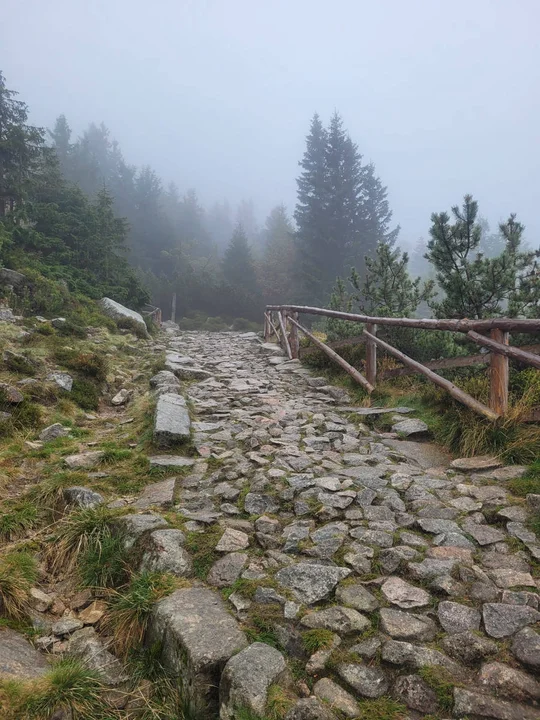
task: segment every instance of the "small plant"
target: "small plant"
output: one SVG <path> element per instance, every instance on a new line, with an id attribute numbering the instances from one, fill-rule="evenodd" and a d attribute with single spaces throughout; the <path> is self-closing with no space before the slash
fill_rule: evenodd
<path id="1" fill-rule="evenodd" d="M 0 558 L 0 610 L 3 615 L 14 620 L 20 620 L 26 616 L 29 609 L 30 589 L 37 577 L 37 564 L 33 556 L 26 552 L 12 552 Z"/>
<path id="2" fill-rule="evenodd" d="M 70 658 L 61 659 L 46 675 L 37 680 L 24 682 L 13 682 L 3 689 L 8 699 L 7 708 L 9 720 L 46 720 L 67 713 L 75 720 L 99 720 L 112 719 L 117 716 L 113 709 L 104 700 L 103 687 L 98 673 L 84 666 L 83 662 Z"/>
<path id="3" fill-rule="evenodd" d="M 363 700 L 359 703 L 360 709 L 357 720 L 406 720 L 407 716 L 407 708 L 403 704 L 388 697 L 383 696 L 376 699 Z"/>
<path id="4" fill-rule="evenodd" d="M 107 529 L 101 535 L 99 543 L 92 543 L 80 554 L 78 562 L 78 572 L 83 584 L 88 587 L 108 588 L 120 585 L 126 581 L 128 570 L 128 560 L 123 538 Z"/>
<path id="5" fill-rule="evenodd" d="M 10 541 L 18 538 L 22 536 L 36 525 L 38 521 L 38 510 L 36 506 L 29 501 L 19 501 L 16 505 L 5 507 L 4 512 L 0 516 L 0 539 Z"/>
<path id="6" fill-rule="evenodd" d="M 319 650 L 327 649 L 332 646 L 334 639 L 334 634 L 332 631 L 324 629 L 312 629 L 302 633 L 302 639 L 305 649 L 310 655 Z"/>
<path id="7" fill-rule="evenodd" d="M 89 411 L 98 409 L 100 396 L 99 390 L 91 380 L 78 378 L 80 379 L 74 379 L 72 389 L 69 395 L 70 399 L 78 405 L 81 409 Z"/>
<path id="8" fill-rule="evenodd" d="M 438 666 L 424 666 L 419 671 L 420 676 L 436 693 L 438 702 L 442 710 L 449 712 L 453 709 L 453 691 L 456 684 L 449 671 L 442 667 Z"/>
<path id="9" fill-rule="evenodd" d="M 150 615 L 156 602 L 172 592 L 178 584 L 174 576 L 152 572 L 143 572 L 138 575 L 133 576 L 128 586 L 123 592 L 111 591 L 110 608 L 105 620 L 105 627 L 113 634 L 115 649 L 120 655 L 125 656 L 131 649 L 140 645 L 144 637 Z"/>
<path id="10" fill-rule="evenodd" d="M 186 549 L 191 553 L 193 561 L 193 568 L 195 576 L 201 579 L 205 580 L 210 569 L 216 560 L 218 556 L 215 548 L 224 530 L 219 527 L 213 527 L 202 533 L 192 532 L 186 533 Z"/>
<path id="11" fill-rule="evenodd" d="M 535 460 L 530 466 L 527 472 L 523 477 L 510 480 L 507 484 L 508 489 L 514 496 L 524 496 L 528 494 L 540 494 L 540 460 Z"/>
<path id="12" fill-rule="evenodd" d="M 295 703 L 296 697 L 290 692 L 278 685 L 271 685 L 268 690 L 267 698 L 266 713 L 267 720 L 282 720 Z"/>
<path id="13" fill-rule="evenodd" d="M 46 552 L 53 573 L 60 571 L 72 572 L 80 557 L 89 552 L 94 554 L 102 549 L 104 540 L 109 538 L 112 531 L 112 524 L 119 512 L 102 505 L 90 508 L 83 508 L 74 511 L 65 516 L 58 524 L 56 533 Z"/>

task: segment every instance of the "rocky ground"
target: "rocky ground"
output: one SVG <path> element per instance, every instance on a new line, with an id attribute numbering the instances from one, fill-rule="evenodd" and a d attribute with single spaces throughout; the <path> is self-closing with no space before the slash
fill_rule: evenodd
<path id="1" fill-rule="evenodd" d="M 286 717 L 290 720 L 445 718 L 540 719 L 540 579 L 540 540 L 527 526 L 528 514 L 540 510 L 540 497 L 512 498 L 505 488 L 506 481 L 523 473 L 525 468 L 500 466 L 494 458 L 452 459 L 422 439 L 426 428 L 404 408 L 390 409 L 394 433 L 377 433 L 366 424 L 376 411 L 353 407 L 345 390 L 332 386 L 251 333 L 182 333 L 169 325 L 155 343 L 141 339 L 150 355 L 166 351 L 164 368 L 152 376 L 149 386 L 155 410 L 150 467 L 162 474 L 136 494 L 97 492 L 85 484 L 70 490 L 74 505 L 106 503 L 129 510 L 118 522 L 141 568 L 170 573 L 186 580 L 156 605 L 145 642 L 159 641 L 163 661 L 188 691 L 206 699 L 212 714 L 225 720 Z M 125 682 L 123 667 L 94 628 L 105 610 L 88 590 L 80 605 L 71 602 L 36 641 L 39 654 L 15 630 L 0 632 L 0 675 L 3 655 L 39 674 L 49 653 L 77 652 L 111 673 L 111 686 Z M 101 451 L 82 448 L 62 461 L 90 476 Z M 124 420 L 130 413 L 129 393 L 121 405 Z M 44 588 L 42 603 L 51 609 L 50 588 Z"/>

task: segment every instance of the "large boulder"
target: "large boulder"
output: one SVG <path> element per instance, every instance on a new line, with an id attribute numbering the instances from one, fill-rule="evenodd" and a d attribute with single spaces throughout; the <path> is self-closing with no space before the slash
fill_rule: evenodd
<path id="1" fill-rule="evenodd" d="M 131 328 L 139 335 L 145 337 L 149 337 L 146 324 L 141 314 L 124 306 L 110 298 L 104 297 L 100 302 L 103 312 L 115 321 L 119 327 Z"/>
<path id="2" fill-rule="evenodd" d="M 24 680 L 39 677 L 47 671 L 48 667 L 45 657 L 34 648 L 23 635 L 9 628 L 0 628 L 0 680 Z"/>
<path id="3" fill-rule="evenodd" d="M 157 603 L 151 619 L 147 641 L 151 644 L 157 642 L 161 644 L 163 662 L 170 672 L 178 677 L 185 697 L 200 698 L 205 700 L 210 710 L 218 711 L 218 688 L 222 671 L 227 661 L 247 645 L 247 639 L 236 621 L 228 612 L 219 594 L 207 588 L 193 587 L 178 590 Z"/>
<path id="4" fill-rule="evenodd" d="M 286 663 L 282 654 L 274 648 L 261 642 L 255 642 L 230 659 L 225 666 L 221 679 L 219 692 L 220 698 L 220 720 L 233 720 L 239 717 L 237 709 L 247 709 L 260 716 L 264 716 L 267 702 L 267 692 L 270 685 L 275 684 L 283 685 L 286 680 Z"/>
<path id="5" fill-rule="evenodd" d="M 109 651 L 100 638 L 93 627 L 88 626 L 73 633 L 69 640 L 69 653 L 83 660 L 85 667 L 98 672 L 104 685 L 112 687 L 125 683 L 129 678 L 121 662 Z"/>
<path id="6" fill-rule="evenodd" d="M 165 448 L 178 443 L 186 441 L 190 438 L 190 433 L 191 423 L 187 407 L 186 402 L 182 396 L 175 394 L 167 393 L 159 396 L 156 408 L 154 422 L 154 441 L 157 446 Z"/>
<path id="7" fill-rule="evenodd" d="M 0 286 L 7 286 L 18 287 L 24 285 L 27 281 L 27 277 L 23 274 L 13 270 L 6 268 L 2 267 L 0 270 Z"/>

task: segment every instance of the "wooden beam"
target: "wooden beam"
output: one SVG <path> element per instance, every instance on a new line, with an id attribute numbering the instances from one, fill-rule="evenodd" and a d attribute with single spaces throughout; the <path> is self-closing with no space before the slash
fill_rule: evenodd
<path id="1" fill-rule="evenodd" d="M 508 345 L 507 342 L 502 342 L 495 339 L 494 331 L 491 331 L 491 338 L 490 338 L 470 330 L 467 334 L 473 341 L 492 350 L 493 352 L 524 363 L 540 369 L 540 355 L 529 352 L 524 348 L 520 348 Z"/>
<path id="2" fill-rule="evenodd" d="M 291 321 L 290 328 L 289 341 L 292 355 L 293 359 L 297 359 L 299 356 L 299 342 L 298 329 Z M 298 319 L 298 313 L 292 313 L 289 319 L 292 321 L 293 319 L 297 321 Z"/>
<path id="3" fill-rule="evenodd" d="M 408 318 L 393 318 L 368 316 L 307 306 L 287 305 L 268 305 L 267 310 L 287 311 L 331 317 L 357 322 L 400 327 L 413 327 L 423 329 L 443 330 L 466 333 L 472 330 L 488 332 L 495 327 L 505 331 L 524 332 L 540 332 L 540 319 L 496 318 L 482 320 L 460 319 Z"/>
<path id="4" fill-rule="evenodd" d="M 377 369 L 377 347 L 375 343 L 369 340 L 366 344 L 366 377 L 369 383 L 374 387 L 376 383 Z M 377 325 L 369 323 L 371 324 L 367 324 L 366 329 L 371 335 L 375 336 L 377 332 Z"/>
<path id="5" fill-rule="evenodd" d="M 280 338 L 277 329 L 274 324 L 271 318 L 271 313 L 268 313 L 267 316 L 268 322 L 271 329 L 279 342 Z"/>
<path id="6" fill-rule="evenodd" d="M 291 350 L 287 335 L 283 317 L 283 312 L 278 310 L 278 316 L 279 324 L 282 336 L 282 343 L 289 359 L 293 359 Z"/>
<path id="7" fill-rule="evenodd" d="M 508 410 L 509 376 L 509 361 L 507 356 L 498 352 L 492 352 L 490 363 L 490 406 L 493 411 L 502 416 L 506 414 Z M 509 336 L 508 332 L 495 328 L 490 331 L 491 339 L 495 345 L 500 345 L 502 348 L 508 346 Z"/>
<path id="8" fill-rule="evenodd" d="M 425 376 L 435 384 L 443 388 L 453 397 L 460 402 L 478 413 L 483 415 L 491 420 L 495 420 L 500 416 L 491 409 L 473 398 L 446 379 L 440 376 L 420 363 L 414 360 L 392 346 L 364 330 L 366 338 L 373 341 L 380 347 L 406 365 L 413 368 L 419 373 Z"/>
<path id="9" fill-rule="evenodd" d="M 324 343 L 318 339 L 298 322 L 291 317 L 290 321 L 318 347 L 360 384 L 371 394 L 374 389 L 373 385 L 355 368 Z"/>

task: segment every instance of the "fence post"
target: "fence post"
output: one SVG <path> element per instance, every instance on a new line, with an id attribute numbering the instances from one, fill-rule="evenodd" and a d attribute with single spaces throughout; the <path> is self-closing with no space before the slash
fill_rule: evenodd
<path id="1" fill-rule="evenodd" d="M 282 335 L 281 342 L 281 347 L 285 350 L 287 355 L 289 359 L 292 359 L 292 355 L 286 329 L 286 323 L 287 319 L 286 315 L 286 311 L 280 310 L 278 313 L 278 317 L 281 334 Z"/>
<path id="2" fill-rule="evenodd" d="M 174 322 L 176 321 L 176 308 L 177 296 L 176 292 L 174 292 L 172 298 L 171 317 L 171 321 Z"/>
<path id="3" fill-rule="evenodd" d="M 289 341 L 291 350 L 292 358 L 296 360 L 299 356 L 299 343 L 298 328 L 294 323 L 290 323 L 290 328 Z M 290 317 L 294 320 L 298 321 L 298 312 L 291 312 Z"/>
<path id="4" fill-rule="evenodd" d="M 502 416 L 506 415 L 508 408 L 509 363 L 508 358 L 492 350 L 490 362 L 490 400 L 489 405 L 492 410 Z M 490 332 L 491 339 L 502 344 L 508 345 L 509 341 L 509 333 L 498 328 L 493 328 Z"/>
<path id="5" fill-rule="evenodd" d="M 374 388 L 376 384 L 377 366 L 377 345 L 372 341 L 368 339 L 366 341 L 366 379 Z M 366 326 L 366 331 L 375 336 L 377 332 L 377 324 L 368 323 Z"/>

